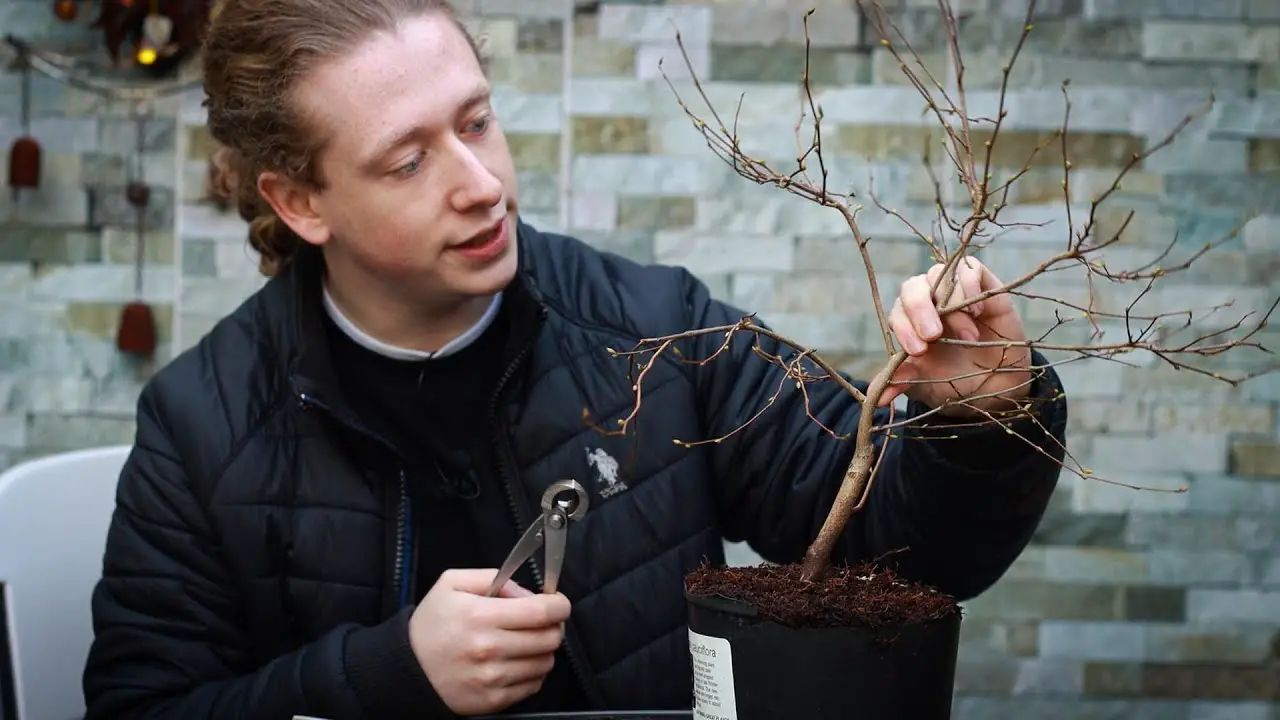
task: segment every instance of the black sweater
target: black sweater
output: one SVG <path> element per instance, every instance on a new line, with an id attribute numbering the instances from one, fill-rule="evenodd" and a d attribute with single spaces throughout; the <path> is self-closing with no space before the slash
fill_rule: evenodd
<path id="1" fill-rule="evenodd" d="M 394 443 L 404 457 L 418 537 L 414 559 L 414 601 L 420 601 L 446 568 L 495 568 L 501 565 L 519 537 L 494 462 L 493 430 L 486 415 L 494 388 L 508 358 L 510 319 L 504 303 L 492 324 L 473 342 L 454 353 L 429 359 L 409 360 L 384 355 L 357 343 L 326 315 L 327 334 L 341 389 L 363 422 Z M 581 693 L 561 649 L 555 667 L 540 693 L 510 710 L 524 712 L 579 707 Z M 526 564 L 514 579 L 534 592 L 539 590 Z"/>

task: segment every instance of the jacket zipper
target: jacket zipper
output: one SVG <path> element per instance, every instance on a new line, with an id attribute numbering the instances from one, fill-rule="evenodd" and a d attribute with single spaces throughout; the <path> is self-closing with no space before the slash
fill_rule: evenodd
<path id="1" fill-rule="evenodd" d="M 409 515 L 408 483 L 402 462 L 398 472 L 398 493 L 395 510 L 395 546 L 392 575 L 389 586 L 390 591 L 397 600 L 396 611 L 408 604 L 410 586 L 405 574 L 405 566 L 410 540 L 407 530 Z M 382 445 L 399 459 L 400 453 L 394 445 L 360 423 L 355 419 L 334 411 L 331 407 L 307 393 L 298 393 L 299 402 L 304 407 L 314 407 L 323 411 L 350 429 Z"/>
<path id="2" fill-rule="evenodd" d="M 398 473 L 398 487 L 399 491 L 396 514 L 396 535 L 397 541 L 394 559 L 391 587 L 398 589 L 398 610 L 408 605 L 410 601 L 410 587 L 411 583 L 406 580 L 405 569 L 405 563 L 409 549 L 410 539 L 407 530 L 409 510 L 409 504 L 407 480 L 404 469 L 402 465 Z"/>
<path id="3" fill-rule="evenodd" d="M 509 365 L 499 380 L 491 400 L 490 418 L 494 432 L 495 457 L 498 470 L 518 534 L 527 527 L 526 515 L 527 499 L 520 485 L 513 480 L 508 467 L 509 446 L 504 441 L 504 425 L 498 417 L 499 398 L 503 389 L 533 346 L 532 342 L 525 345 Z M 595 694 L 583 667 L 580 655 L 582 651 L 572 630 L 572 619 L 566 623 L 566 653 L 571 667 L 583 690 L 590 699 Z M 536 553 L 529 561 L 535 579 L 540 587 L 544 585 L 545 579 Z"/>

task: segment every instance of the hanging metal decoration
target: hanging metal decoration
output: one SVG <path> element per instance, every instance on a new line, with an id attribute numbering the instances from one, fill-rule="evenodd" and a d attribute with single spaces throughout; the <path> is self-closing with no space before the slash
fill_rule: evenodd
<path id="1" fill-rule="evenodd" d="M 98 6 L 89 27 L 99 32 L 112 70 L 137 70 L 145 79 L 170 79 L 184 63 L 198 52 L 204 33 L 213 14 L 216 0 L 96 0 Z M 34 50 L 28 41 L 6 33 L 3 39 L 21 53 L 38 55 L 45 65 L 55 66 L 53 73 L 37 68 L 44 74 L 71 73 L 77 76 L 75 84 L 85 90 L 92 85 L 114 87 L 133 84 L 130 78 L 117 72 L 100 73 L 90 66 L 102 64 L 78 50 L 71 54 L 48 47 Z M 53 14 L 62 22 L 75 22 L 84 12 L 89 0 L 51 0 Z M 139 93 L 127 89 L 123 95 L 136 98 Z"/>
<path id="2" fill-rule="evenodd" d="M 31 76 L 31 64 L 25 56 L 19 55 L 17 62 L 17 68 L 21 74 L 20 107 L 20 134 L 11 144 L 8 161 L 8 182 L 16 206 L 23 190 L 35 190 L 39 186 L 42 164 L 42 150 L 40 145 L 31 134 L 30 124 Z"/>
<path id="3" fill-rule="evenodd" d="M 136 234 L 135 261 L 135 300 L 124 307 L 121 316 L 116 338 L 117 347 L 121 352 L 141 358 L 150 358 L 154 354 L 157 343 L 156 321 L 150 305 L 145 302 L 143 282 L 145 265 L 146 233 L 146 220 L 152 192 L 144 177 L 147 120 L 149 115 L 144 104 L 138 102 L 134 109 L 136 128 L 136 141 L 130 178 L 126 188 L 126 199 L 135 212 Z"/>
<path id="4" fill-rule="evenodd" d="M 211 12 L 212 0 L 102 0 L 101 10 L 92 26 L 101 30 L 108 55 L 115 66 L 135 66 L 153 77 L 168 77 L 198 49 Z"/>
<path id="5" fill-rule="evenodd" d="M 100 73 L 85 69 L 77 58 L 46 49 L 38 49 L 29 42 L 11 34 L 5 34 L 2 39 L 16 52 L 19 62 L 13 69 L 17 72 L 25 62 L 32 70 L 57 82 L 97 96 L 110 102 L 154 101 L 197 89 L 201 86 L 199 78 L 179 78 L 159 80 Z"/>

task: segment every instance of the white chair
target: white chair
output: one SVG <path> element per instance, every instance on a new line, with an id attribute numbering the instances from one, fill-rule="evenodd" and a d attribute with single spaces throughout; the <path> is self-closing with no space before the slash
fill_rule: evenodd
<path id="1" fill-rule="evenodd" d="M 101 574 L 106 535 L 115 504 L 115 495 L 120 473 L 131 446 L 112 446 L 64 453 L 19 464 L 0 474 L 0 581 L 3 585 L 5 618 L 14 677 L 17 717 L 3 720 L 65 720 L 82 717 L 85 711 L 81 681 L 83 668 L 93 635 L 90 605 L 92 591 Z"/>

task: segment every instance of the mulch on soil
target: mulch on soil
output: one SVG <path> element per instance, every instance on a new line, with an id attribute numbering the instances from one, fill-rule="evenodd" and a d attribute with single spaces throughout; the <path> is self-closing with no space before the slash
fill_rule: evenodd
<path id="1" fill-rule="evenodd" d="M 940 619 L 961 612 L 955 598 L 931 587 L 899 577 L 890 569 L 867 563 L 854 566 L 833 566 L 817 581 L 801 580 L 801 565 L 765 565 L 754 567 L 715 567 L 704 565 L 686 576 L 686 588 L 690 595 L 717 596 L 752 605 L 761 617 L 785 626 L 815 628 L 864 626 L 874 629 L 896 628 Z"/>

